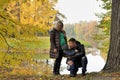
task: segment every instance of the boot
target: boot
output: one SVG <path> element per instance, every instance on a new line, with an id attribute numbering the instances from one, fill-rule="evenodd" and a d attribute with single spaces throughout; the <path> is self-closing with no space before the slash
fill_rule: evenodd
<path id="1" fill-rule="evenodd" d="M 60 75 L 60 63 L 57 64 L 56 73 L 58 75 Z"/>
<path id="2" fill-rule="evenodd" d="M 54 65 L 53 70 L 53 74 L 56 75 L 60 75 L 59 71 L 60 67 L 60 64 L 55 62 Z"/>
<path id="3" fill-rule="evenodd" d="M 86 72 L 85 74 L 86 71 L 82 71 L 82 76 L 86 76 Z"/>

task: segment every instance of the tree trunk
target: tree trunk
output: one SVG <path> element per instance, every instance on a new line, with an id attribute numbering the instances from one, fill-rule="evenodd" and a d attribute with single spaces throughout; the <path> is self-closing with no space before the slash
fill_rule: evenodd
<path id="1" fill-rule="evenodd" d="M 110 45 L 108 55 L 107 61 L 105 66 L 103 70 L 105 71 L 112 72 L 120 72 L 120 0 L 112 0 L 112 15 L 111 19 L 112 17 L 111 28 L 111 33 L 110 37 L 111 35 L 110 41 Z"/>

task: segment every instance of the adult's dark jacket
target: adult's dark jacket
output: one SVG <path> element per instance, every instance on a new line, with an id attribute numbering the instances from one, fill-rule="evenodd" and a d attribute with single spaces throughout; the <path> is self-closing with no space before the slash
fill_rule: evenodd
<path id="1" fill-rule="evenodd" d="M 66 34 L 64 30 L 60 31 L 56 30 L 58 29 L 53 28 L 50 32 L 50 44 L 51 42 L 50 47 L 50 58 L 57 58 L 59 53 L 59 50 L 61 50 L 60 41 L 60 32 L 64 33 L 65 36 L 64 37 L 66 41 L 67 44 L 67 39 Z M 54 53 L 54 49 L 57 49 L 58 53 Z"/>
<path id="2" fill-rule="evenodd" d="M 81 64 L 81 59 L 84 55 L 85 57 L 85 49 L 83 44 L 82 44 L 78 41 L 76 41 L 77 47 L 69 49 L 68 49 L 68 45 L 67 48 L 64 49 L 64 52 L 68 50 L 70 51 L 71 49 L 71 51 L 75 51 L 77 48 L 78 52 L 75 52 L 75 54 L 67 57 L 70 57 L 66 59 L 68 60 L 67 61 L 71 60 L 75 62 L 77 64 Z"/>

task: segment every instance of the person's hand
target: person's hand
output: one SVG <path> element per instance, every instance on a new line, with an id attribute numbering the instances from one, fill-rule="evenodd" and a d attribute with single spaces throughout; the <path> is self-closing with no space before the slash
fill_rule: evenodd
<path id="1" fill-rule="evenodd" d="M 77 48 L 76 50 L 75 48 L 75 52 L 78 52 Z"/>
<path id="2" fill-rule="evenodd" d="M 57 53 L 57 49 L 54 49 L 54 53 Z"/>
<path id="3" fill-rule="evenodd" d="M 71 60 L 66 63 L 69 65 L 73 65 L 73 60 L 72 62 Z"/>

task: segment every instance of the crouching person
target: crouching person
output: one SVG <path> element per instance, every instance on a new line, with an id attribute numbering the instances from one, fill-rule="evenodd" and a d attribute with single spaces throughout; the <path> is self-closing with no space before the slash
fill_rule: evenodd
<path id="1" fill-rule="evenodd" d="M 82 44 L 78 41 L 77 41 L 73 38 L 71 38 L 68 42 L 68 46 L 67 44 L 64 48 L 64 52 L 67 57 L 67 61 L 66 62 L 68 65 L 67 69 L 70 71 L 70 77 L 75 77 L 77 73 L 78 69 L 78 68 L 82 67 L 82 74 L 83 76 L 87 75 L 85 74 L 87 70 L 86 68 L 87 66 L 87 61 L 88 63 L 87 58 L 85 54 L 85 52 L 84 45 Z"/>

